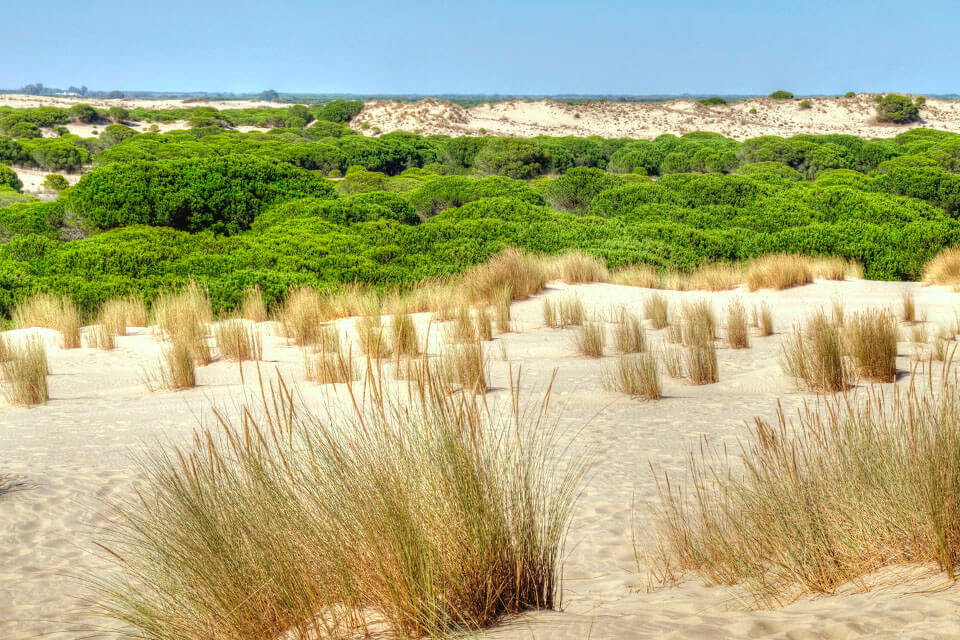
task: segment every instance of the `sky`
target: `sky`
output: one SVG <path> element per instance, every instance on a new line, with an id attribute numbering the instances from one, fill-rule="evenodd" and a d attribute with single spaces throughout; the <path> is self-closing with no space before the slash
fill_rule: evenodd
<path id="1" fill-rule="evenodd" d="M 168 0 L 158 3 L 110 0 L 4 1 L 4 34 L 0 42 L 0 88 L 16 88 L 39 81 L 50 87 L 85 86 L 95 90 L 219 91 L 388 94 L 765 94 L 781 88 L 799 95 L 840 94 L 850 90 L 928 93 L 960 93 L 955 41 L 960 21 L 960 1 L 765 0 L 589 1 L 541 0 L 486 1 L 292 0 Z"/>

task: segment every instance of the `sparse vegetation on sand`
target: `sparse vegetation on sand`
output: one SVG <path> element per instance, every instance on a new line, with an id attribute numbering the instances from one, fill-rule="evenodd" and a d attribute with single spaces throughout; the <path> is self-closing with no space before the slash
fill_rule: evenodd
<path id="1" fill-rule="evenodd" d="M 746 285 L 750 291 L 766 288 L 777 290 L 781 290 L 807 284 L 813 281 L 813 272 L 808 259 L 798 255 L 775 254 L 759 258 L 751 262 L 747 270 L 746 279 Z"/>
<path id="2" fill-rule="evenodd" d="M 656 357 L 650 353 L 625 353 L 620 355 L 609 365 L 605 369 L 603 375 L 603 384 L 606 389 L 626 394 L 633 398 L 638 398 L 646 400 L 658 400 L 661 396 L 661 387 L 660 376 Z"/>
<path id="3" fill-rule="evenodd" d="M 737 586 L 760 608 L 785 604 L 805 593 L 831 593 L 880 569 L 892 565 L 934 564 L 953 577 L 960 562 L 960 525 L 954 488 L 960 486 L 960 468 L 954 463 L 960 444 L 960 397 L 952 376 L 940 388 L 917 384 L 889 397 L 872 390 L 851 398 L 837 397 L 807 408 L 791 421 L 781 410 L 773 423 L 757 419 L 749 439 L 740 446 L 744 465 L 730 466 L 733 457 L 705 445 L 690 456 L 690 485 L 682 485 L 665 475 L 658 478 L 661 502 L 657 518 L 659 554 L 651 564 L 658 578 L 668 583 L 687 571 L 695 571 L 714 584 Z"/>
<path id="4" fill-rule="evenodd" d="M 255 326 L 250 326 L 242 320 L 234 319 L 219 322 L 215 325 L 214 334 L 218 351 L 223 358 L 240 362 L 261 360 L 262 355 L 262 336 Z"/>
<path id="5" fill-rule="evenodd" d="M 923 275 L 923 280 L 926 284 L 939 285 L 949 285 L 955 287 L 960 287 L 960 247 L 952 247 L 943 250 L 934 257 L 924 266 Z"/>
<path id="6" fill-rule="evenodd" d="M 821 392 L 832 392 L 846 390 L 855 379 L 855 372 L 844 357 L 843 340 L 843 321 L 831 320 L 823 311 L 817 311 L 808 319 L 804 328 L 796 327 L 791 335 L 785 338 L 782 347 L 782 364 L 786 372 L 809 390 Z"/>
<path id="7" fill-rule="evenodd" d="M 669 322 L 668 311 L 668 303 L 667 299 L 663 294 L 657 293 L 653 293 L 644 298 L 643 307 L 644 317 L 651 322 L 652 327 L 656 330 L 662 329 L 668 326 Z"/>
<path id="8" fill-rule="evenodd" d="M 15 343 L 11 343 L 0 337 L 0 371 L 6 387 L 5 391 L 10 403 L 28 406 L 46 403 L 49 398 L 47 379 L 49 368 L 45 345 L 40 337 L 34 336 Z"/>
<path id="9" fill-rule="evenodd" d="M 82 324 L 79 311 L 72 301 L 66 297 L 57 297 L 44 293 L 40 293 L 24 301 L 13 310 L 12 318 L 14 326 L 24 329 L 38 327 L 52 329 L 61 333 L 61 344 L 63 349 L 72 349 L 81 347 L 80 329 Z"/>
<path id="10" fill-rule="evenodd" d="M 314 413 L 301 406 L 283 380 L 263 391 L 263 401 L 234 419 L 216 412 L 216 422 L 184 450 L 155 452 L 146 463 L 147 480 L 140 499 L 118 505 L 110 528 L 100 540 L 118 571 L 93 577 L 98 611 L 149 638 L 234 637 L 272 639 L 284 636 L 330 638 L 366 631 L 375 622 L 399 637 L 436 636 L 493 625 L 506 614 L 559 605 L 562 547 L 584 465 L 579 458 L 557 466 L 559 450 L 544 408 L 526 412 L 521 404 L 501 412 L 468 395 L 448 395 L 431 369 L 410 391 L 393 393 L 378 385 L 376 376 L 368 376 L 366 392 L 346 390 L 353 401 Z"/>

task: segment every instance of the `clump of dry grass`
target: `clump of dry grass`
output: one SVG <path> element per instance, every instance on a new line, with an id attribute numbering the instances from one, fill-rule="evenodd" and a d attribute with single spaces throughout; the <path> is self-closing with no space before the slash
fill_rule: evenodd
<path id="1" fill-rule="evenodd" d="M 607 282 L 610 278 L 610 274 L 604 262 L 595 256 L 578 251 L 572 251 L 550 259 L 552 270 L 558 279 L 569 284 L 596 282 Z"/>
<path id="2" fill-rule="evenodd" d="M 618 356 L 611 365 L 604 370 L 603 383 L 607 390 L 620 392 L 628 395 L 632 398 L 640 398 L 646 400 L 658 400 L 661 396 L 661 384 L 657 362 L 653 355 L 648 353 L 626 353 Z"/>
<path id="3" fill-rule="evenodd" d="M 289 292 L 282 308 L 279 313 L 279 321 L 284 335 L 293 341 L 297 346 L 306 346 L 315 343 L 321 330 L 322 325 L 333 317 L 328 301 L 315 290 L 308 287 L 300 287 Z"/>
<path id="4" fill-rule="evenodd" d="M 614 346 L 617 352 L 621 354 L 638 353 L 646 350 L 646 332 L 642 322 L 639 317 L 624 308 L 620 308 L 616 323 L 613 328 Z"/>
<path id="5" fill-rule="evenodd" d="M 311 412 L 282 381 L 261 391 L 262 402 L 251 399 L 234 420 L 216 412 L 214 426 L 202 430 L 187 449 L 154 452 L 145 464 L 147 478 L 138 498 L 117 505 L 100 542 L 117 569 L 92 576 L 98 612 L 146 637 L 175 634 L 177 638 L 339 638 L 365 635 L 374 624 L 397 638 L 438 637 L 493 625 L 504 616 L 532 608 L 552 608 L 560 602 L 561 552 L 585 463 L 564 453 L 548 421 L 546 399 L 531 411 L 521 401 L 494 408 L 468 394 L 449 394 L 430 368 L 408 393 L 381 386 L 376 376 L 367 376 L 362 392 L 346 386 L 351 401 L 341 405 L 332 401 Z"/>
<path id="6" fill-rule="evenodd" d="M 810 259 L 810 270 L 814 277 L 829 280 L 841 281 L 849 277 L 859 278 L 862 277 L 862 267 L 856 262 L 840 257 L 831 257 L 823 256 L 816 258 Z"/>
<path id="7" fill-rule="evenodd" d="M 740 265 L 727 263 L 713 263 L 703 265 L 690 274 L 688 288 L 713 292 L 729 290 L 743 282 L 743 270 Z"/>
<path id="8" fill-rule="evenodd" d="M 746 285 L 750 291 L 765 288 L 780 290 L 803 285 L 812 282 L 813 276 L 809 259 L 803 256 L 787 254 L 771 254 L 757 258 L 750 262 L 746 274 Z"/>
<path id="9" fill-rule="evenodd" d="M 820 310 L 811 316 L 803 330 L 795 329 L 782 346 L 782 365 L 786 373 L 801 382 L 810 390 L 821 392 L 832 392 L 846 390 L 854 380 L 854 372 L 843 356 L 843 343 L 842 326 L 832 321 Z"/>
<path id="10" fill-rule="evenodd" d="M 58 297 L 44 293 L 39 293 L 17 304 L 12 313 L 13 325 L 18 328 L 29 328 L 38 327 L 51 329 L 62 333 L 62 349 L 72 349 L 81 347 L 81 319 L 79 311 L 71 299 L 65 297 Z"/>
<path id="11" fill-rule="evenodd" d="M 511 329 L 511 290 L 507 287 L 503 287 L 498 290 L 494 291 L 492 295 L 491 305 L 492 317 L 498 333 L 508 333 Z"/>
<path id="12" fill-rule="evenodd" d="M 165 337 L 177 345 L 175 350 L 179 359 L 179 353 L 184 347 L 188 348 L 197 365 L 206 365 L 213 361 L 213 353 L 208 340 L 209 324 L 214 320 L 207 290 L 194 282 L 178 291 L 162 292 L 154 301 L 153 308 L 154 323 Z"/>
<path id="13" fill-rule="evenodd" d="M 103 323 L 92 326 L 88 331 L 89 341 L 94 348 L 105 350 L 113 350 L 116 346 L 116 337 L 112 327 Z"/>
<path id="14" fill-rule="evenodd" d="M 157 371 L 147 375 L 145 381 L 147 386 L 151 391 L 160 390 L 176 391 L 196 387 L 196 377 L 194 353 L 194 346 L 189 335 L 181 331 L 172 335 L 170 343 L 165 346 L 162 353 Z"/>
<path id="15" fill-rule="evenodd" d="M 741 349 L 750 347 L 748 326 L 746 309 L 740 300 L 735 300 L 728 306 L 727 317 L 727 336 L 730 347 L 734 349 Z"/>
<path id="16" fill-rule="evenodd" d="M 613 284 L 638 287 L 643 288 L 660 288 L 660 277 L 656 270 L 652 267 L 644 265 L 634 265 L 628 267 L 622 268 L 615 271 L 611 274 L 610 280 Z"/>
<path id="17" fill-rule="evenodd" d="M 359 379 L 359 371 L 354 368 L 352 354 L 349 347 L 342 338 L 340 331 L 332 326 L 328 326 L 323 333 L 323 338 L 305 352 L 305 376 L 307 380 L 321 384 L 348 383 Z"/>
<path id="18" fill-rule="evenodd" d="M 912 291 L 905 289 L 902 293 L 902 318 L 904 322 L 913 324 L 912 323 L 916 322 L 916 312 L 914 295 Z"/>
<path id="19" fill-rule="evenodd" d="M 491 316 L 487 309 L 478 309 L 474 319 L 477 336 L 481 341 L 491 341 L 493 338 L 493 325 Z"/>
<path id="20" fill-rule="evenodd" d="M 664 328 L 668 325 L 668 303 L 666 297 L 660 293 L 653 293 L 644 298 L 643 305 L 643 309 L 644 317 L 650 321 L 655 330 L 660 330 Z"/>
<path id="21" fill-rule="evenodd" d="M 262 293 L 259 285 L 254 285 L 245 291 L 239 308 L 240 317 L 253 322 L 258 323 L 267 321 L 269 317 Z"/>
<path id="22" fill-rule="evenodd" d="M 688 344 L 702 344 L 716 339 L 716 322 L 711 305 L 706 299 L 684 303 L 682 307 L 683 329 L 683 343 Z"/>
<path id="23" fill-rule="evenodd" d="M 671 378 L 678 379 L 684 377 L 684 372 L 683 368 L 684 362 L 684 353 L 681 347 L 664 345 L 660 353 L 661 359 L 668 374 Z"/>
<path id="24" fill-rule="evenodd" d="M 714 584 L 735 585 L 760 608 L 785 604 L 806 593 L 832 593 L 851 582 L 863 586 L 861 578 L 888 566 L 936 564 L 951 577 L 960 569 L 960 513 L 956 488 L 960 486 L 960 466 L 955 463 L 960 446 L 960 396 L 955 379 L 945 375 L 942 388 L 917 384 L 887 396 L 877 389 L 860 396 L 828 398 L 801 411 L 797 419 L 788 421 L 782 409 L 772 424 L 758 418 L 748 440 L 741 445 L 742 465 L 731 468 L 727 452 L 704 445 L 690 455 L 689 485 L 658 474 L 660 505 L 656 515 L 659 555 L 651 567 L 664 582 L 677 579 L 684 571 L 695 571 Z"/>
<path id="25" fill-rule="evenodd" d="M 224 320 L 216 325 L 214 331 L 215 339 L 218 351 L 224 358 L 239 362 L 260 360 L 262 356 L 262 336 L 255 326 L 249 326 L 241 319 Z"/>
<path id="26" fill-rule="evenodd" d="M 895 381 L 898 331 L 896 321 L 891 313 L 883 310 L 872 310 L 854 314 L 847 319 L 844 326 L 844 338 L 846 348 L 860 376 L 878 382 L 891 382 Z"/>
<path id="27" fill-rule="evenodd" d="M 719 381 L 719 371 L 716 348 L 712 335 L 702 330 L 699 330 L 684 336 L 687 344 L 685 354 L 685 366 L 687 377 L 692 384 L 697 385 L 712 384 Z"/>
<path id="28" fill-rule="evenodd" d="M 545 287 L 548 277 L 547 270 L 540 259 L 523 253 L 513 248 L 509 248 L 488 261 L 469 270 L 463 276 L 461 286 L 465 302 L 473 304 L 488 303 L 504 288 L 509 288 L 512 300 L 523 300 L 540 291 Z"/>
<path id="29" fill-rule="evenodd" d="M 765 337 L 773 334 L 774 330 L 772 312 L 767 302 L 762 302 L 759 308 L 754 305 L 753 312 L 754 319 L 753 324 L 758 327 L 760 336 Z"/>
<path id="30" fill-rule="evenodd" d="M 410 313 L 399 310 L 392 315 L 391 330 L 391 336 L 394 354 L 398 356 L 413 357 L 419 356 L 421 352 L 418 333 L 413 318 Z"/>
<path id="31" fill-rule="evenodd" d="M 139 295 L 129 295 L 122 298 L 108 300 L 102 305 L 98 317 L 98 323 L 105 326 L 114 336 L 126 336 L 127 328 L 132 326 L 145 327 L 148 323 L 146 307 L 143 297 Z"/>
<path id="32" fill-rule="evenodd" d="M 575 333 L 574 338 L 576 347 L 579 353 L 585 356 L 593 358 L 598 358 L 602 357 L 606 340 L 605 335 L 605 329 L 602 323 L 594 321 L 584 323 Z"/>
<path id="33" fill-rule="evenodd" d="M 20 342 L 13 344 L 3 341 L 2 354 L 0 361 L 0 371 L 7 384 L 6 394 L 11 403 L 27 406 L 45 404 L 49 398 L 49 391 L 46 377 L 50 373 L 45 346 L 40 336 L 31 336 Z"/>
<path id="34" fill-rule="evenodd" d="M 578 296 L 568 296 L 560 299 L 554 299 L 546 296 L 543 300 L 543 306 L 544 322 L 547 327 L 554 328 L 564 328 L 570 326 L 579 326 L 583 324 L 586 314 L 582 302 Z"/>
<path id="35" fill-rule="evenodd" d="M 668 344 L 682 344 L 684 339 L 683 336 L 683 325 L 679 324 L 669 325 L 666 332 L 665 339 Z"/>
<path id="36" fill-rule="evenodd" d="M 923 283 L 930 285 L 939 285 L 960 286 L 960 247 L 950 247 L 941 251 L 924 266 L 923 277 Z"/>
<path id="37" fill-rule="evenodd" d="M 393 347 L 390 342 L 389 335 L 383 325 L 379 311 L 375 311 L 373 314 L 360 316 L 357 320 L 356 325 L 360 349 L 367 356 L 374 359 L 389 358 L 393 352 Z"/>
<path id="38" fill-rule="evenodd" d="M 480 340 L 471 343 L 451 345 L 441 355 L 439 367 L 442 381 L 449 387 L 458 388 L 465 393 L 474 394 L 485 394 L 489 384 L 489 376 L 487 370 L 488 360 Z"/>

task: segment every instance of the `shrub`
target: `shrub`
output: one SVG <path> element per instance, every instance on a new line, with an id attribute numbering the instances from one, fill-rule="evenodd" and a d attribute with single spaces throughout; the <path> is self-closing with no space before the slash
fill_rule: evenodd
<path id="1" fill-rule="evenodd" d="M 844 98 L 852 98 L 856 97 L 857 93 L 853 91 L 849 91 L 844 94 Z"/>
<path id="2" fill-rule="evenodd" d="M 870 393 L 855 401 L 839 396 L 802 411 L 789 422 L 782 410 L 773 424 L 759 419 L 741 450 L 742 462 L 731 468 L 727 453 L 706 446 L 691 455 L 692 486 L 679 486 L 668 476 L 658 482 L 661 504 L 656 516 L 658 547 L 663 552 L 656 570 L 667 579 L 676 579 L 682 571 L 695 571 L 713 583 L 741 587 L 757 606 L 766 607 L 785 604 L 806 593 L 832 594 L 846 584 L 868 585 L 860 579 L 888 566 L 936 564 L 950 576 L 957 571 L 960 534 L 953 487 L 960 486 L 957 465 L 952 462 L 960 444 L 957 384 L 951 380 L 935 390 L 921 383 L 889 395 Z"/>
<path id="3" fill-rule="evenodd" d="M 795 96 L 791 92 L 783 90 L 777 90 L 770 94 L 769 97 L 775 100 L 782 100 L 791 99 Z"/>
<path id="4" fill-rule="evenodd" d="M 332 122 L 345 123 L 350 122 L 363 108 L 364 103 L 360 101 L 335 100 L 325 104 L 319 109 L 314 111 L 318 120 L 324 120 Z"/>
<path id="5" fill-rule="evenodd" d="M 88 104 L 77 104 L 72 106 L 71 106 L 68 112 L 70 118 L 77 122 L 87 124 L 92 123 L 98 120 L 99 116 L 96 110 Z"/>
<path id="6" fill-rule="evenodd" d="M 64 176 L 55 173 L 51 173 L 44 177 L 43 186 L 45 190 L 58 193 L 63 190 L 69 187 L 69 184 Z"/>
<path id="7" fill-rule="evenodd" d="M 18 192 L 22 189 L 23 185 L 16 172 L 4 165 L 0 164 L 0 188 L 7 186 Z"/>
<path id="8" fill-rule="evenodd" d="M 535 177 L 548 169 L 550 162 L 549 156 L 543 148 L 535 142 L 528 140 L 516 138 L 490 138 L 478 153 L 475 159 L 475 165 L 480 172 L 487 175 L 500 175 L 516 179 L 527 179 Z"/>
<path id="9" fill-rule="evenodd" d="M 726 104 L 726 100 L 721 97 L 709 97 L 698 101 L 701 105 L 710 106 L 721 105 Z"/>
<path id="10" fill-rule="evenodd" d="M 917 121 L 920 119 L 919 113 L 920 107 L 923 103 L 918 100 L 915 102 L 908 97 L 897 94 L 887 94 L 877 102 L 876 111 L 877 122 L 892 122 L 898 124 L 905 124 Z"/>
<path id="11" fill-rule="evenodd" d="M 813 108 L 810 101 L 805 99 L 800 102 L 798 106 L 800 110 L 805 110 Z"/>
<path id="12" fill-rule="evenodd" d="M 543 189 L 544 196 L 551 206 L 557 209 L 577 214 L 585 213 L 589 204 L 600 192 L 623 185 L 624 179 L 600 169 L 585 167 L 576 167 L 570 169 L 561 176 L 549 182 Z"/>
<path id="13" fill-rule="evenodd" d="M 116 123 L 121 123 L 130 118 L 130 111 L 120 106 L 111 106 L 107 111 L 109 119 Z"/>

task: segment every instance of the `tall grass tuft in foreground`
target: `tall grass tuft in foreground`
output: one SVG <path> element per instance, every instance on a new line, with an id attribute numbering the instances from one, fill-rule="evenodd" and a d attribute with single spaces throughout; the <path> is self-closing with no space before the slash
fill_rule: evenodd
<path id="1" fill-rule="evenodd" d="M 734 349 L 742 349 L 750 347 L 746 308 L 740 300 L 735 300 L 728 305 L 727 316 L 727 336 L 730 347 Z"/>
<path id="2" fill-rule="evenodd" d="M 117 505 L 101 543 L 117 570 L 90 576 L 95 588 L 90 598 L 99 614 L 149 639 L 243 638 L 249 640 L 288 638 L 334 639 L 369 634 L 372 623 L 396 637 L 440 636 L 493 625 L 506 615 L 534 608 L 553 608 L 559 604 L 562 547 L 586 465 L 582 458 L 565 456 L 549 420 L 547 399 L 529 410 L 520 400 L 519 383 L 512 383 L 511 403 L 501 408 L 469 395 L 448 395 L 431 368 L 405 391 L 387 389 L 371 374 L 362 390 L 348 384 L 343 403 L 328 398 L 318 411 L 308 410 L 282 379 L 253 396 L 236 418 L 215 411 L 216 424 L 200 431 L 189 448 L 153 452 L 145 462 L 146 480 L 139 497 Z"/>
<path id="3" fill-rule="evenodd" d="M 651 324 L 655 330 L 660 330 L 664 328 L 669 324 L 668 311 L 668 303 L 666 297 L 660 293 L 654 293 L 644 298 L 643 309 L 644 317 L 651 322 Z"/>
<path id="4" fill-rule="evenodd" d="M 949 247 L 939 253 L 924 266 L 923 275 L 923 283 L 930 285 L 941 285 L 960 286 L 960 247 Z"/>
<path id="5" fill-rule="evenodd" d="M 214 332 L 217 349 L 224 358 L 240 362 L 261 360 L 262 355 L 262 339 L 261 335 L 255 326 L 249 326 L 241 319 L 224 320 L 216 325 Z"/>
<path id="6" fill-rule="evenodd" d="M 751 291 L 763 288 L 779 290 L 800 286 L 812 282 L 813 276 L 809 259 L 803 256 L 786 254 L 771 254 L 757 258 L 750 262 L 746 274 L 746 287 Z"/>
<path id="7" fill-rule="evenodd" d="M 36 327 L 52 329 L 62 333 L 62 349 L 72 349 L 81 347 L 81 320 L 79 311 L 71 299 L 64 297 L 58 297 L 44 293 L 40 293 L 33 296 L 20 303 L 14 308 L 11 316 L 15 327 L 23 329 Z"/>
<path id="8" fill-rule="evenodd" d="M 795 378 L 809 390 L 820 392 L 833 392 L 846 390 L 855 381 L 855 374 L 844 357 L 842 326 L 833 321 L 821 310 L 811 316 L 803 329 L 796 328 L 791 336 L 787 337 L 781 347 L 782 366 L 787 374 Z"/>
<path id="9" fill-rule="evenodd" d="M 267 321 L 269 317 L 260 287 L 256 285 L 247 289 L 244 293 L 240 306 L 240 317 L 258 323 Z"/>
<path id="10" fill-rule="evenodd" d="M 782 409 L 773 424 L 757 419 L 748 440 L 741 445 L 742 465 L 730 466 L 731 455 L 704 445 L 690 455 L 689 483 L 679 483 L 665 474 L 658 479 L 661 502 L 656 519 L 660 553 L 652 567 L 662 581 L 672 581 L 686 571 L 695 571 L 714 584 L 737 585 L 760 608 L 785 604 L 806 593 L 830 593 L 886 566 L 935 563 L 953 579 L 960 568 L 960 424 L 960 399 L 955 378 L 945 374 L 943 387 L 913 385 L 886 395 L 876 389 L 851 397 L 838 396 L 801 410 L 797 419 L 788 421 Z"/>
<path id="11" fill-rule="evenodd" d="M 661 398 L 661 385 L 657 362 L 652 353 L 631 353 L 619 355 L 603 372 L 603 384 L 607 390 L 620 392 L 628 395 L 632 398 L 640 398 L 646 400 L 655 400 Z"/>
<path id="12" fill-rule="evenodd" d="M 883 310 L 872 310 L 852 315 L 846 319 L 844 326 L 844 336 L 846 349 L 852 360 L 860 376 L 878 382 L 891 382 L 895 381 L 898 333 L 897 322 L 890 312 Z"/>
<path id="13" fill-rule="evenodd" d="M 49 398 L 49 391 L 46 377 L 49 371 L 46 349 L 41 337 L 32 336 L 19 343 L 11 344 L 4 340 L 0 349 L 3 353 L 0 359 L 0 371 L 6 383 L 6 393 L 11 403 L 27 406 L 45 404 Z"/>

